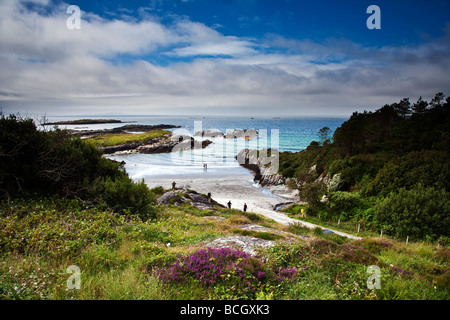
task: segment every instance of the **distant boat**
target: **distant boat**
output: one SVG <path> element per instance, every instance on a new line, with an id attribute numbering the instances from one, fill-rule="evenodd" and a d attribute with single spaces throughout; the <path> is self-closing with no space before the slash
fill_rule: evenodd
<path id="1" fill-rule="evenodd" d="M 273 117 L 273 119 L 281 119 L 281 117 Z"/>

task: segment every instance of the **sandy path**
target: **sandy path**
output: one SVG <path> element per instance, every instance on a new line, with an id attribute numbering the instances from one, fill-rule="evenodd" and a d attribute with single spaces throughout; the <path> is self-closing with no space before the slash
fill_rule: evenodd
<path id="1" fill-rule="evenodd" d="M 319 227 L 323 229 L 327 229 L 314 224 L 290 218 L 285 214 L 273 209 L 275 205 L 284 202 L 293 201 L 294 199 L 292 192 L 282 188 L 271 187 L 272 194 L 269 190 L 260 187 L 256 187 L 252 180 L 253 176 L 249 173 L 248 175 L 242 175 L 226 177 L 207 177 L 207 175 L 201 178 L 197 177 L 178 177 L 175 179 L 176 187 L 191 189 L 204 194 L 211 192 L 213 199 L 226 207 L 229 200 L 232 203 L 231 208 L 236 208 L 242 210 L 245 202 L 248 206 L 247 211 L 261 214 L 281 224 L 288 225 L 292 223 L 299 223 L 309 228 Z M 158 186 L 162 186 L 167 189 L 172 187 L 172 179 L 166 178 L 150 178 L 145 180 L 146 184 L 151 188 Z M 338 231 L 332 230 L 334 233 L 354 239 L 362 239 L 359 237 Z"/>

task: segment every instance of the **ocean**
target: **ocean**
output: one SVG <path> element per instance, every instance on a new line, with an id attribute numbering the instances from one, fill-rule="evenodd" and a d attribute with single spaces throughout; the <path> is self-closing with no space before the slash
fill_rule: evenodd
<path id="1" fill-rule="evenodd" d="M 243 138 L 231 139 L 216 138 L 210 139 L 213 143 L 203 149 L 159 154 L 121 154 L 107 155 L 108 158 L 125 162 L 125 167 L 130 177 L 137 180 L 144 179 L 148 181 L 155 179 L 204 178 L 206 174 L 208 178 L 215 178 L 251 175 L 248 170 L 240 166 L 235 157 L 238 152 L 245 148 L 254 149 L 275 148 L 282 152 L 287 151 L 296 152 L 304 150 L 311 142 L 319 140 L 318 131 L 325 126 L 330 128 L 330 136 L 347 118 L 320 117 L 292 118 L 235 117 L 219 117 L 209 116 L 205 117 L 193 116 L 96 116 L 52 117 L 48 116 L 50 122 L 80 119 L 83 118 L 116 119 L 135 124 L 153 125 L 160 124 L 170 124 L 182 127 L 170 130 L 177 134 L 185 134 L 193 136 L 196 131 L 205 130 L 218 130 L 224 133 L 233 129 L 256 129 L 259 133 L 258 137 L 246 142 Z M 117 127 L 124 124 L 73 125 L 65 125 L 60 128 L 77 129 L 101 129 Z M 203 167 L 203 163 L 207 163 L 207 172 Z"/>

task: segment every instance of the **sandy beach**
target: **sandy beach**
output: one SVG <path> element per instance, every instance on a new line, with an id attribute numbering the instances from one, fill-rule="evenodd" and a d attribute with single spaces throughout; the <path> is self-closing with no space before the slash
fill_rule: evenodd
<path id="1" fill-rule="evenodd" d="M 286 202 L 294 201 L 295 193 L 283 187 L 278 187 L 264 188 L 253 182 L 253 175 L 250 173 L 247 174 L 227 177 L 221 177 L 213 176 L 209 177 L 206 173 L 203 178 L 195 177 L 177 177 L 173 179 L 165 178 L 153 178 L 145 179 L 146 184 L 151 188 L 157 186 L 161 186 L 168 189 L 172 187 L 172 181 L 176 181 L 176 187 L 181 188 L 191 189 L 204 194 L 211 193 L 213 199 L 222 205 L 227 206 L 228 201 L 231 201 L 231 208 L 243 210 L 244 204 L 247 203 L 247 211 L 268 215 L 279 215 L 279 218 L 275 217 L 275 220 L 286 222 L 286 215 L 280 212 L 274 210 L 275 205 Z"/>
<path id="2" fill-rule="evenodd" d="M 186 176 L 173 178 L 149 178 L 145 179 L 145 183 L 151 188 L 158 186 L 163 186 L 166 190 L 172 188 L 172 182 L 175 181 L 177 188 L 182 188 L 191 189 L 204 194 L 211 192 L 212 198 L 222 205 L 227 206 L 228 201 L 231 201 L 231 208 L 243 210 L 244 204 L 247 203 L 247 212 L 252 212 L 261 214 L 281 224 L 288 225 L 292 223 L 299 223 L 309 228 L 319 227 L 317 225 L 291 218 L 282 212 L 274 210 L 276 204 L 294 201 L 298 201 L 295 191 L 290 190 L 284 186 L 273 186 L 269 188 L 264 188 L 258 185 L 253 182 L 253 175 L 249 172 L 248 174 L 236 175 L 227 177 L 209 176 L 206 172 L 200 179 L 198 176 L 192 177 Z M 359 239 L 362 238 L 333 230 L 333 232 L 350 238 Z"/>

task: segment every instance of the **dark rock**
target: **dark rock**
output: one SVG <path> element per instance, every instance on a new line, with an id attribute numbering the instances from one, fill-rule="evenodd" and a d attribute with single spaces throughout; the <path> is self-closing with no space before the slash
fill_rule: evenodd
<path id="1" fill-rule="evenodd" d="M 175 198 L 179 197 L 175 192 L 171 191 L 164 193 L 163 195 L 157 198 L 158 205 L 159 204 L 168 204 L 170 200 Z"/>
<path id="2" fill-rule="evenodd" d="M 247 140 L 256 137 L 258 134 L 257 130 L 253 129 L 241 130 L 243 129 L 235 129 L 228 131 L 224 136 L 224 138 L 229 139 L 240 138 L 244 138 Z"/>
<path id="3" fill-rule="evenodd" d="M 204 138 L 217 138 L 224 137 L 224 135 L 221 131 L 215 130 L 203 130 L 194 133 L 194 136 L 200 136 Z"/>
<path id="4" fill-rule="evenodd" d="M 273 152 L 276 150 L 266 149 L 260 150 L 256 150 L 242 149 L 236 157 L 240 165 L 254 172 L 254 181 L 257 181 L 261 186 L 270 185 L 281 185 L 285 184 L 286 180 L 282 175 L 278 173 L 278 166 L 273 165 L 272 161 L 276 161 L 277 165 L 279 159 L 275 159 L 278 157 L 278 152 Z"/>
<path id="5" fill-rule="evenodd" d="M 283 210 L 292 205 L 293 204 L 295 203 L 291 201 L 292 202 L 289 202 L 279 203 L 274 206 L 274 210 L 279 211 Z"/>
<path id="6" fill-rule="evenodd" d="M 165 153 L 188 150 L 204 148 L 213 142 L 209 140 L 200 141 L 188 136 L 179 135 L 175 135 L 169 138 L 167 137 L 156 142 L 143 145 L 136 148 L 137 152 L 142 153 L 150 154 L 155 153 Z"/>

